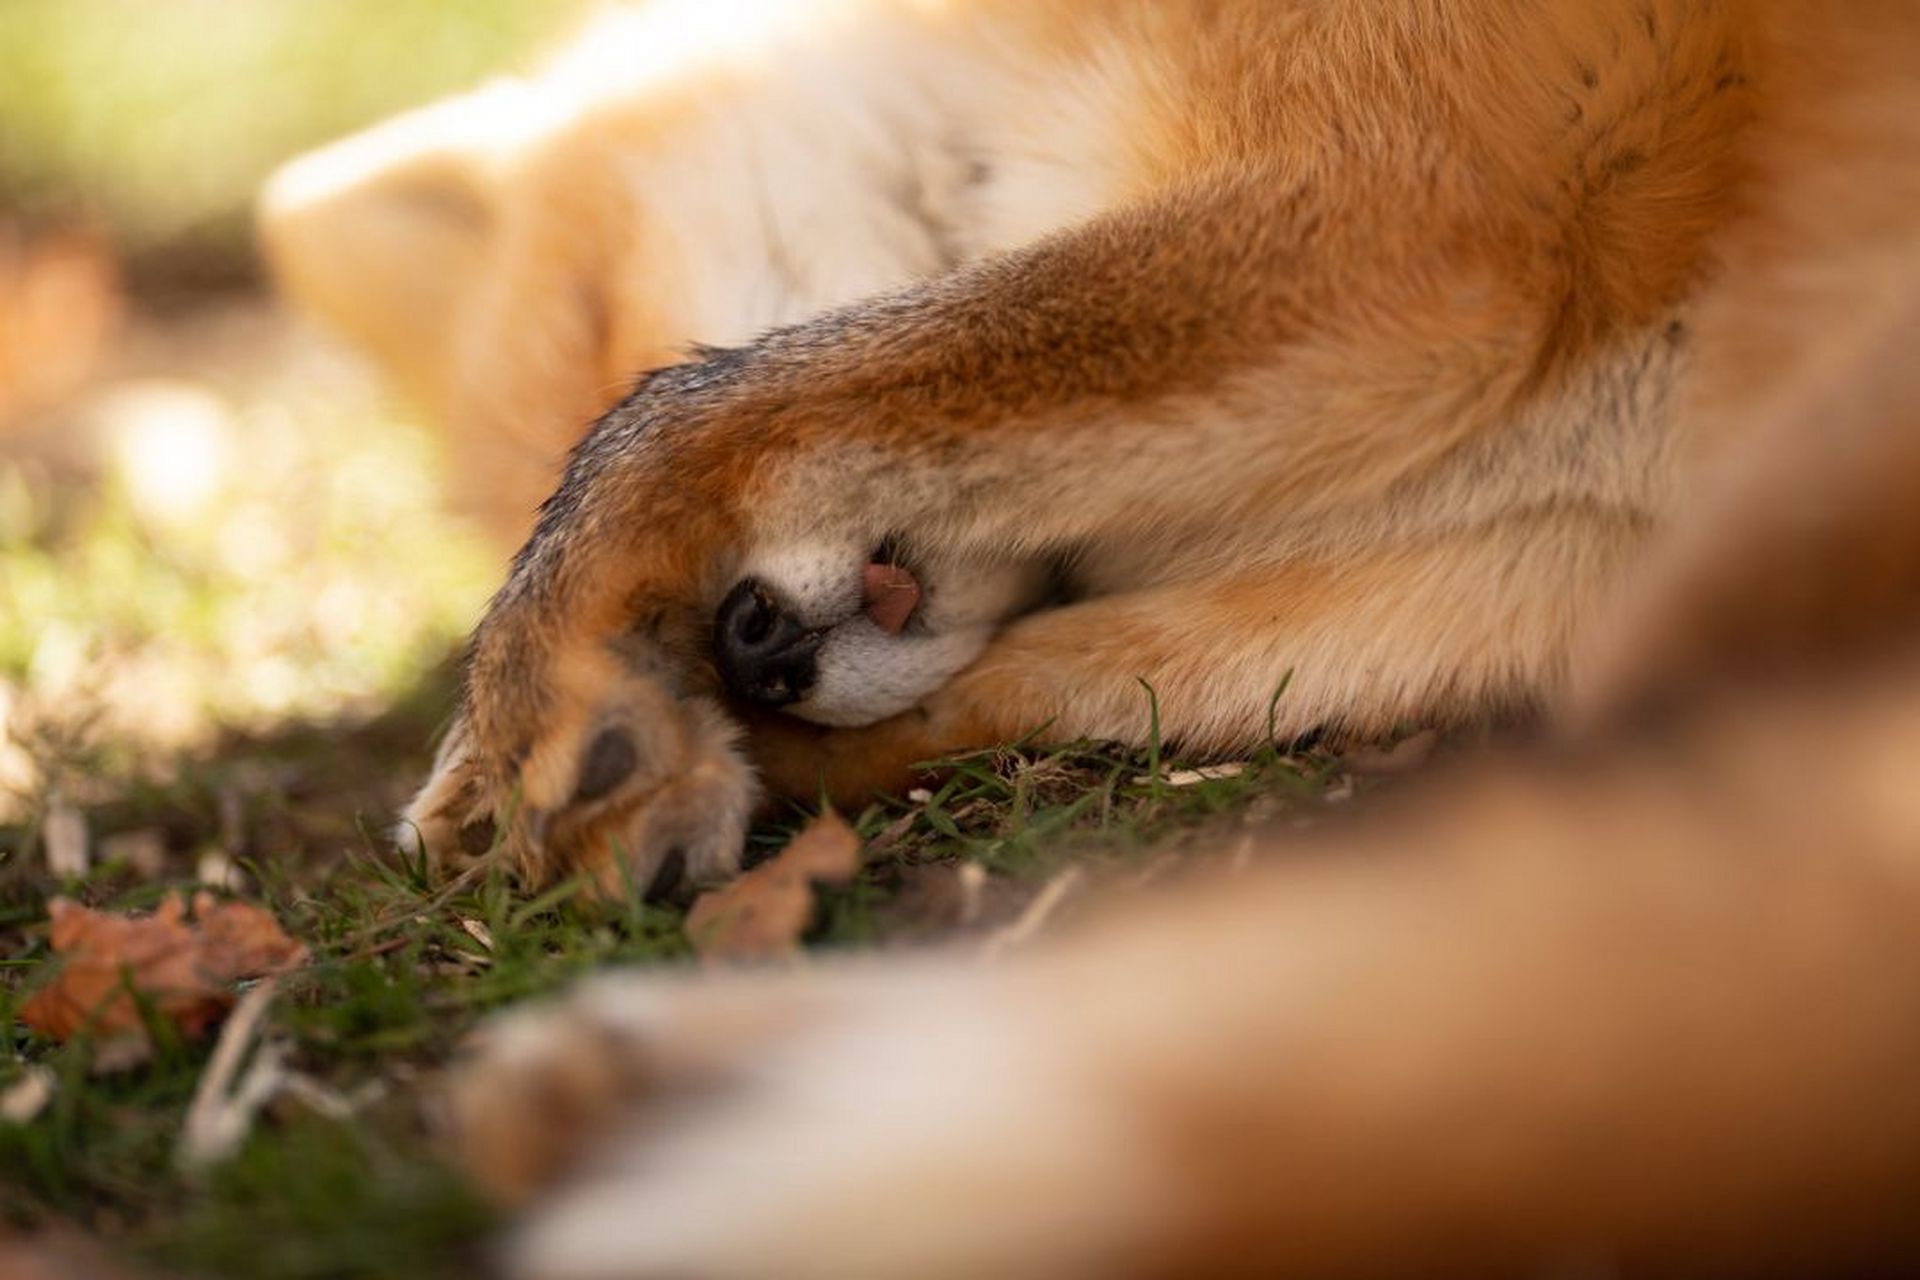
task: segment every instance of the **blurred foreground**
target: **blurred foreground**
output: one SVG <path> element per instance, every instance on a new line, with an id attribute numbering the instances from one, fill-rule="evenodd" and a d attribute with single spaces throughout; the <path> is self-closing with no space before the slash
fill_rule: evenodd
<path id="1" fill-rule="evenodd" d="M 147 909 L 168 889 L 202 882 L 268 899 L 281 914 L 367 849 L 429 747 L 449 692 L 441 668 L 496 570 L 468 532 L 441 515 L 433 443 L 351 356 L 279 314 L 264 294 L 251 244 L 249 205 L 261 177 L 287 154 L 467 81 L 520 54 L 570 9 L 526 0 L 346 4 L 12 0 L 0 8 L 0 501 L 0 1028 L 0 1275 L 122 1275 L 84 1232 L 193 1274 L 302 1275 L 415 1274 L 453 1262 L 447 1238 L 471 1234 L 476 1218 L 456 1183 L 406 1151 L 410 1122 L 376 1152 L 352 1130 L 305 1112 L 213 1180 L 183 1177 L 172 1161 L 183 1105 L 201 1071 L 201 1051 L 162 1037 L 146 1064 L 111 1075 L 86 1035 L 61 1048 L 16 1021 L 16 1011 L 46 984 L 49 897 Z M 344 960 L 368 944 L 351 935 L 399 918 L 379 872 L 351 873 L 326 917 L 298 921 L 329 953 L 309 981 L 310 999 L 348 1019 L 304 1040 L 330 1043 L 428 1023 L 394 992 L 385 954 Z M 390 973 L 410 976 L 420 964 L 412 951 Z M 22 1252 L 7 1242 L 21 1228 L 36 1236 Z"/>
<path id="2" fill-rule="evenodd" d="M 263 295 L 248 226 L 253 195 L 264 175 L 285 156 L 512 62 L 568 18 L 576 6 L 489 0 L 450 11 L 430 3 L 138 3 L 131 0 L 15 0 L 0 10 L 0 198 L 0 726 L 0 876 L 17 869 L 49 816 L 113 799 L 131 785 L 165 785 L 187 758 L 204 757 L 223 736 L 258 735 L 295 722 L 365 718 L 410 689 L 445 655 L 472 616 L 494 567 L 469 532 L 442 516 L 433 443 L 352 357 L 279 315 Z"/>

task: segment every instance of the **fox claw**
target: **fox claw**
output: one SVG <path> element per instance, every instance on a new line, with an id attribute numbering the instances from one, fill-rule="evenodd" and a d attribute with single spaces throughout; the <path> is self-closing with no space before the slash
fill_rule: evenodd
<path id="1" fill-rule="evenodd" d="M 748 817 L 757 797 L 757 783 L 736 745 L 739 731 L 715 701 L 703 696 L 675 696 L 656 678 L 627 671 L 611 659 L 578 665 L 543 717 L 540 735 L 510 764 L 492 758 L 479 742 L 470 701 L 440 749 L 429 779 L 406 810 L 402 833 L 444 868 L 495 855 L 532 883 L 583 872 L 607 896 L 670 892 L 681 883 L 717 880 L 737 872 Z"/>

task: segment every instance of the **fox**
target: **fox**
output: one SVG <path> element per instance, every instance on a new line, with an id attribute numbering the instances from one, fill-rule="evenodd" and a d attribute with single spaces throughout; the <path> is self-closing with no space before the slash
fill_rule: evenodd
<path id="1" fill-rule="evenodd" d="M 911 782 L 913 764 L 1024 735 L 1144 742 L 1153 687 L 1164 740 L 1201 757 L 1318 731 L 1351 735 L 1529 712 L 1566 683 L 1571 647 L 1676 504 L 1688 430 L 1672 409 L 1714 231 L 1736 212 L 1743 123 L 1755 112 L 1756 31 L 1720 6 L 971 3 L 645 7 L 531 84 L 483 89 L 476 111 L 521 121 L 497 152 L 458 100 L 396 125 L 414 151 L 366 137 L 296 163 L 268 189 L 265 240 L 293 294 L 363 335 L 404 329 L 394 365 L 441 395 L 475 457 L 538 437 L 553 454 L 595 412 L 472 640 L 461 711 L 406 822 L 437 855 L 497 846 L 529 879 L 708 880 L 731 873 L 760 790 L 850 800 Z M 877 624 L 866 584 L 891 567 L 919 598 L 901 626 Z"/>
<path id="2" fill-rule="evenodd" d="M 1909 754 L 1920 741 L 1920 371 L 1920 11 L 1899 0 L 1458 0 L 1454 4 L 1232 0 L 825 0 L 764 6 L 654 4 L 605 21 L 533 79 L 496 83 L 295 161 L 267 188 L 262 237 L 289 294 L 369 346 L 444 417 L 503 542 L 525 537 L 470 643 L 460 708 L 406 821 L 439 860 L 503 856 L 531 883 L 567 874 L 664 888 L 730 874 L 762 791 L 856 802 L 947 754 L 1016 738 L 1165 740 L 1197 755 L 1240 753 L 1274 738 L 1516 718 L 1543 725 L 1529 759 L 1473 761 L 1351 828 L 1265 837 L 1278 856 L 1147 899 L 1118 895 L 1083 926 L 991 966 L 941 952 L 725 976 L 614 973 L 500 1024 L 451 1090 L 465 1166 L 518 1216 L 503 1264 L 524 1276 L 1409 1275 L 1825 1273 L 1920 1263 L 1920 958 Z"/>

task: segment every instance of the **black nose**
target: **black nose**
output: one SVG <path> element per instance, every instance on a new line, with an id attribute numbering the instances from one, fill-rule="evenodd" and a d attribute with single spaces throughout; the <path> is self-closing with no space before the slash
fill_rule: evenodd
<path id="1" fill-rule="evenodd" d="M 715 620 L 714 652 L 719 671 L 731 691 L 744 698 L 768 706 L 784 706 L 803 697 L 816 677 L 816 656 L 825 633 L 811 630 L 783 611 L 771 593 L 755 579 L 745 579 L 736 585 L 721 604 Z"/>

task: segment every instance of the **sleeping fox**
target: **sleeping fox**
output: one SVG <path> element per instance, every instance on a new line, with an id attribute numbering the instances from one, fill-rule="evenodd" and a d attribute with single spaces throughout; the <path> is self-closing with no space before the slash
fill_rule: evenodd
<path id="1" fill-rule="evenodd" d="M 1144 741 L 1155 689 L 1160 732 L 1192 753 L 1235 752 L 1280 736 L 1548 711 L 1566 730 L 1559 764 L 1488 766 L 1376 825 L 1325 838 L 1265 870 L 1129 906 L 1047 950 L 994 969 L 939 960 L 720 982 L 614 977 L 505 1027 L 459 1091 L 473 1166 L 504 1194 L 539 1204 L 511 1259 L 525 1275 L 1501 1274 L 1798 1270 L 1915 1262 L 1920 1169 L 1920 815 L 1906 762 L 1920 745 L 1920 686 L 1909 650 L 1920 579 L 1920 10 L 1902 0 L 1459 0 L 1451 5 L 1300 0 L 826 0 L 777 6 L 657 3 L 599 26 L 537 79 L 494 85 L 295 162 L 268 191 L 265 242 L 292 294 L 367 342 L 440 410 L 503 537 L 538 490 L 555 483 L 472 642 L 461 711 L 408 818 L 436 857 L 500 848 L 530 879 L 586 871 L 614 885 L 724 876 L 761 788 L 850 799 L 905 782 L 919 761 L 1025 734 Z"/>
<path id="2" fill-rule="evenodd" d="M 409 817 L 430 851 L 504 845 L 526 872 L 713 878 L 733 869 L 759 786 L 845 798 L 904 782 L 913 763 L 1027 734 L 1143 740 L 1154 687 L 1165 737 L 1201 755 L 1322 728 L 1353 733 L 1527 711 L 1566 687 L 1571 648 L 1687 495 L 1679 475 L 1698 433 L 1674 409 L 1717 239 L 1738 212 L 1744 131 L 1760 108 L 1764 32 L 1744 7 L 1677 0 L 1630 4 L 860 3 L 733 7 L 688 2 L 596 30 L 543 78 L 438 107 L 294 164 L 268 192 L 267 242 L 292 292 L 372 340 L 439 405 L 478 467 L 512 451 L 525 459 L 501 500 L 518 509 L 555 478 L 548 463 L 596 411 L 472 643 L 463 711 Z M 919 598 L 902 626 L 876 624 L 865 589 L 874 565 L 899 565 Z"/>

